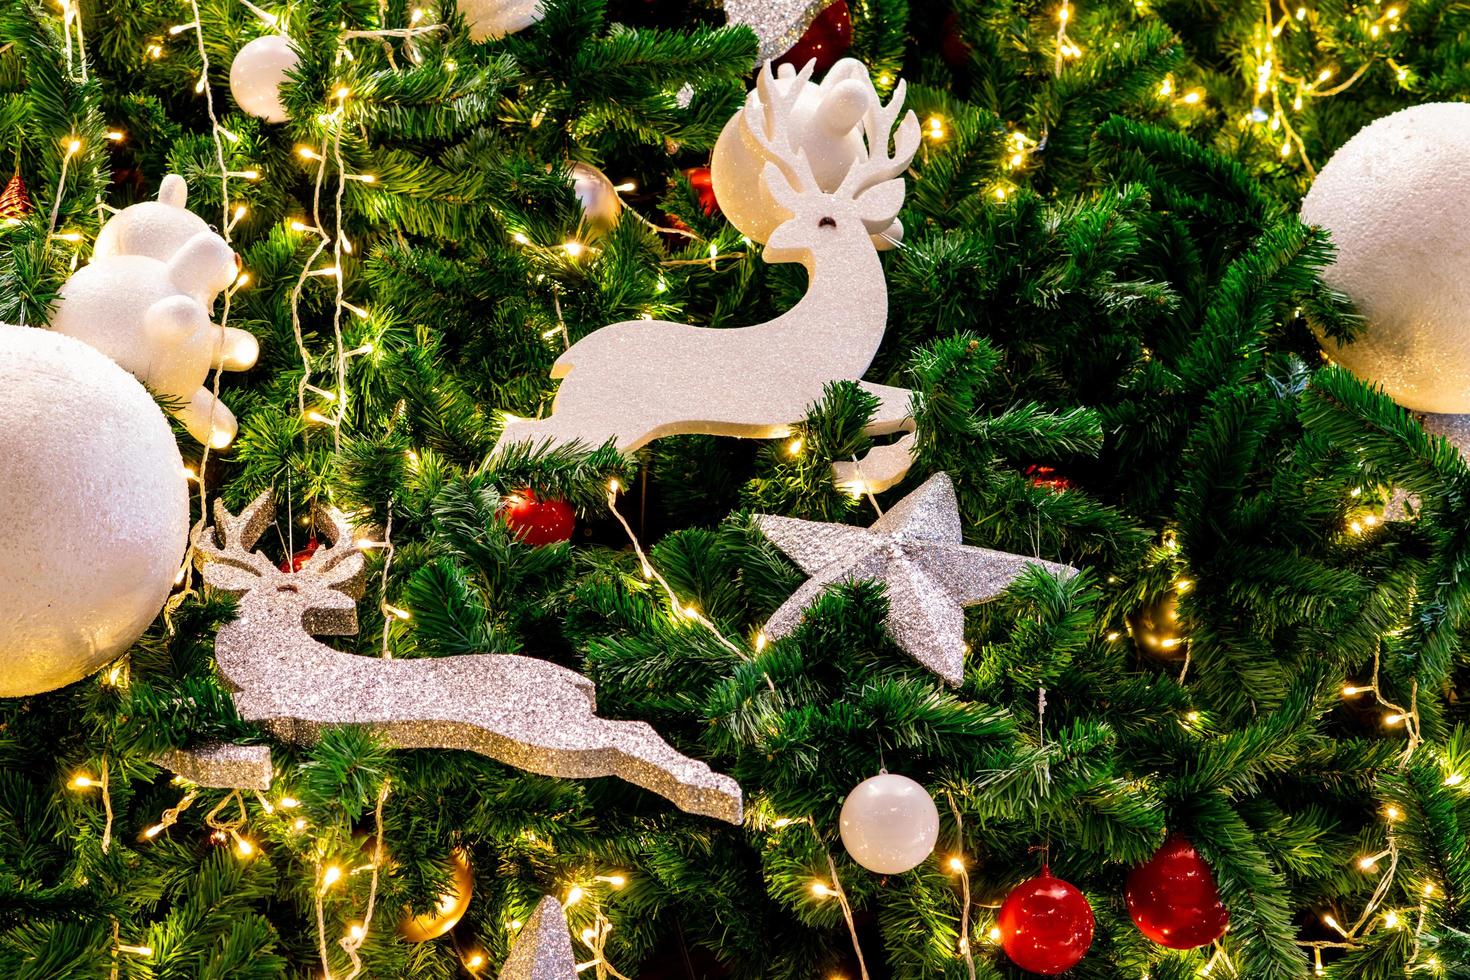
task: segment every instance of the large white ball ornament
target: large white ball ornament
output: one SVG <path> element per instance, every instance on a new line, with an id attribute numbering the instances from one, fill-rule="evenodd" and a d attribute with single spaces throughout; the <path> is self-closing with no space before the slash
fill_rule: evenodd
<path id="1" fill-rule="evenodd" d="M 242 111 L 273 123 L 282 123 L 290 118 L 281 99 L 281 86 L 287 79 L 287 73 L 299 64 L 299 57 L 286 36 L 268 35 L 250 41 L 239 50 L 232 61 L 230 73 L 230 85 L 233 98 Z"/>
<path id="2" fill-rule="evenodd" d="M 1348 295 L 1367 319 L 1354 342 L 1341 345 L 1323 338 L 1328 354 L 1360 378 L 1380 385 L 1398 404 L 1415 411 L 1435 413 L 1470 413 L 1470 103 L 1433 103 L 1410 108 L 1376 120 L 1349 140 L 1324 166 L 1302 203 L 1302 220 L 1328 228 L 1338 249 L 1337 261 L 1324 272 L 1324 281 Z"/>
<path id="3" fill-rule="evenodd" d="M 479 41 L 501 38 L 509 34 L 514 34 L 540 21 L 545 13 L 540 0 L 458 0 L 458 7 L 467 24 L 472 40 Z"/>
<path id="4" fill-rule="evenodd" d="M 0 569 L 0 698 L 36 694 L 78 681 L 127 650 L 159 612 L 172 587 L 184 555 L 189 533 L 188 492 L 178 448 L 162 412 L 140 383 L 104 355 L 80 341 L 42 329 L 0 325 Z"/>
<path id="5" fill-rule="evenodd" d="M 934 851 L 939 831 L 939 817 L 936 804 L 921 784 L 905 776 L 883 773 L 863 781 L 847 795 L 840 816 L 840 836 L 847 851 L 857 863 L 871 871 L 882 874 L 895 874 L 909 871 L 924 861 Z"/>
<path id="6" fill-rule="evenodd" d="M 861 119 L 878 98 L 862 62 L 845 58 L 835 64 L 820 84 L 800 81 L 791 65 L 782 65 L 774 86 L 784 96 L 794 84 L 804 86 L 792 110 L 790 125 L 792 143 L 804 152 L 818 185 L 826 192 L 835 191 L 851 166 L 865 151 Z M 745 129 L 743 109 L 726 122 L 712 153 L 710 167 L 713 190 L 722 213 L 745 237 L 764 244 L 776 227 L 788 218 L 787 212 L 778 205 L 761 180 L 764 167 L 770 156 Z M 885 233 L 892 239 L 901 239 L 903 229 L 897 220 Z M 893 244 L 881 236 L 874 236 L 874 243 L 884 250 Z"/>

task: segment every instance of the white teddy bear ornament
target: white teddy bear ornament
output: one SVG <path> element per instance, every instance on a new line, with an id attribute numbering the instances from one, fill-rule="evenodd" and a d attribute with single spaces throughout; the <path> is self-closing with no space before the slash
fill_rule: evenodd
<path id="1" fill-rule="evenodd" d="M 240 262 L 230 246 L 185 206 L 187 191 L 181 176 L 165 177 L 157 201 L 136 204 L 114 215 L 100 231 L 91 263 L 78 270 L 63 286 L 52 311 L 52 328 L 99 349 L 169 402 L 169 409 L 195 439 L 221 449 L 232 441 L 238 429 L 235 417 L 204 383 L 210 369 L 245 370 L 254 365 L 260 349 L 254 336 L 245 330 L 213 324 L 210 311 L 217 296 L 236 279 Z"/>

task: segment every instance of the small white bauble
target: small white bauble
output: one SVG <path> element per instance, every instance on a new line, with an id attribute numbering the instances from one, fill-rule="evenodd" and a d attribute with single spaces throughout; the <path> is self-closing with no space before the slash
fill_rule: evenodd
<path id="1" fill-rule="evenodd" d="M 840 834 L 846 850 L 857 863 L 871 871 L 882 874 L 895 874 L 909 871 L 924 861 L 934 850 L 939 832 L 939 817 L 936 804 L 921 784 L 905 776 L 883 773 L 863 781 L 848 794 L 840 815 Z"/>
<path id="2" fill-rule="evenodd" d="M 189 501 L 180 454 L 164 415 L 142 385 L 104 355 L 80 341 L 45 330 L 0 324 L 0 564 L 7 572 L 0 576 L 0 697 L 31 695 L 78 681 L 127 650 L 158 614 L 172 587 L 184 555 L 189 533 Z"/>
<path id="3" fill-rule="evenodd" d="M 143 256 L 166 262 L 190 239 L 201 232 L 210 232 L 209 224 L 186 208 L 187 187 L 182 177 L 175 173 L 164 176 L 156 201 L 146 201 L 125 208 L 108 219 L 99 232 L 93 248 L 93 260 L 124 255 Z"/>
<path id="4" fill-rule="evenodd" d="M 601 171 L 588 163 L 574 162 L 569 168 L 574 192 L 582 207 L 587 222 L 596 229 L 605 230 L 616 224 L 623 206 L 613 182 Z"/>
<path id="5" fill-rule="evenodd" d="M 1350 296 L 1367 319 L 1354 342 L 1341 345 L 1323 338 L 1324 347 L 1333 358 L 1362 379 L 1379 384 L 1399 404 L 1412 410 L 1435 413 L 1470 413 L 1470 103 L 1435 103 L 1409 108 L 1374 121 L 1341 147 L 1323 168 L 1302 203 L 1302 220 L 1328 228 L 1339 253 L 1324 275 L 1325 282 Z"/>
<path id="6" fill-rule="evenodd" d="M 281 86 L 287 79 L 287 73 L 299 64 L 299 58 L 287 37 L 279 35 L 266 35 L 251 41 L 238 51 L 231 64 L 230 77 L 231 94 L 242 111 L 273 123 L 285 122 L 290 118 L 281 100 Z"/>
<path id="7" fill-rule="evenodd" d="M 836 63 L 821 83 L 800 82 L 790 64 L 781 66 L 775 85 L 783 95 L 795 84 L 804 85 L 791 114 L 790 126 L 792 143 L 803 151 L 820 188 L 834 192 L 855 160 L 865 152 L 861 123 L 865 114 L 878 98 L 863 64 L 855 59 L 844 59 Z M 762 244 L 789 215 L 775 201 L 761 180 L 764 166 L 772 158 L 744 128 L 744 107 L 725 124 L 712 154 L 710 168 L 714 194 L 724 215 L 744 236 Z M 901 239 L 902 227 L 897 220 L 885 233 L 893 239 Z M 892 244 L 880 235 L 873 238 L 879 248 L 892 248 Z"/>
<path id="8" fill-rule="evenodd" d="M 545 14 L 541 0 L 458 0 L 458 7 L 466 22 L 472 39 L 478 42 L 490 39 L 497 39 L 520 31 L 541 20 Z"/>

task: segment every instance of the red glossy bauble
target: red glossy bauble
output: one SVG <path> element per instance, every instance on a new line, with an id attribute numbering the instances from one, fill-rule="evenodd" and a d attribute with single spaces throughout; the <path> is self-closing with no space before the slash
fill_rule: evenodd
<path id="1" fill-rule="evenodd" d="M 1037 464 L 1027 465 L 1024 471 L 1029 480 L 1034 486 L 1047 488 L 1055 491 L 1073 488 L 1072 480 L 1052 467 Z"/>
<path id="2" fill-rule="evenodd" d="M 814 74 L 818 79 L 850 49 L 853 33 L 850 13 L 846 0 L 835 0 L 814 19 L 797 43 L 776 61 L 777 65 L 790 64 L 800 71 L 810 59 L 816 61 Z"/>
<path id="3" fill-rule="evenodd" d="M 953 67 L 962 67 L 968 64 L 973 49 L 964 39 L 959 30 L 958 15 L 952 12 L 945 17 L 941 30 L 940 52 L 945 61 Z"/>
<path id="4" fill-rule="evenodd" d="M 575 513 L 567 501 L 556 499 L 539 500 L 530 489 L 524 489 L 506 498 L 501 510 L 502 517 L 513 534 L 525 543 L 536 546 L 565 542 L 571 538 L 575 525 Z"/>
<path id="5" fill-rule="evenodd" d="M 1212 943 L 1223 935 L 1228 925 L 1228 912 L 1220 900 L 1218 889 L 1210 868 L 1186 839 L 1173 835 L 1151 859 L 1130 872 L 1124 894 L 1130 915 L 1140 931 L 1154 942 L 1173 949 L 1190 949 Z"/>
<path id="6" fill-rule="evenodd" d="M 684 170 L 684 175 L 696 192 L 700 203 L 706 215 L 713 216 L 719 212 L 719 206 L 713 189 L 711 171 L 707 166 L 688 168 Z"/>
<path id="7" fill-rule="evenodd" d="M 1065 972 L 1081 961 L 1092 943 L 1094 931 L 1094 917 L 1087 899 L 1076 887 L 1051 875 L 1045 866 L 1040 875 L 1016 887 L 1005 899 L 998 916 L 1002 948 L 1016 965 L 1032 973 L 1054 975 Z"/>
<path id="8" fill-rule="evenodd" d="M 319 546 L 319 540 L 314 536 L 309 538 L 304 548 L 296 552 L 287 560 L 283 560 L 279 566 L 280 571 L 290 573 L 299 572 L 304 565 L 315 553 Z"/>

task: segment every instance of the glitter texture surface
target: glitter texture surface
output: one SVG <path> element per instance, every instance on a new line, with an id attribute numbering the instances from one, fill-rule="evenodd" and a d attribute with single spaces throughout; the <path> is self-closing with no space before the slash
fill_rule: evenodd
<path id="1" fill-rule="evenodd" d="M 555 897 L 548 895 L 542 899 L 527 923 L 518 934 L 500 974 L 498 980 L 575 980 L 578 976 L 568 925 L 563 908 Z"/>
<path id="2" fill-rule="evenodd" d="M 750 27 L 759 39 L 757 64 L 777 58 L 784 54 L 800 40 L 815 18 L 835 0 L 725 0 L 724 7 L 729 25 L 741 24 Z"/>
<path id="3" fill-rule="evenodd" d="M 264 792 L 270 788 L 273 772 L 269 747 L 261 745 L 236 745 L 225 743 L 212 743 L 191 748 L 167 750 L 154 758 L 154 762 L 184 779 L 199 786 L 209 788 L 248 789 Z"/>
<path id="4" fill-rule="evenodd" d="M 407 660 L 360 656 L 337 651 L 312 639 L 312 635 L 349 635 L 357 631 L 354 593 L 360 594 L 363 559 L 341 514 L 319 511 L 316 521 L 332 544 L 319 549 L 296 573 L 280 572 L 266 556 L 249 551 L 272 516 L 269 492 L 233 518 L 217 502 L 215 529 L 199 536 L 206 583 L 240 596 L 236 619 L 218 630 L 215 659 L 243 720 L 262 723 L 284 741 L 313 742 L 326 726 L 365 725 L 394 747 L 465 749 L 529 771 L 564 778 L 617 776 L 667 798 L 686 811 L 739 824 L 742 816 L 742 793 L 735 781 L 674 750 L 646 722 L 605 720 L 595 714 L 595 688 L 589 679 L 553 663 L 523 656 L 491 654 Z"/>
<path id="5" fill-rule="evenodd" d="M 1337 253 L 1322 275 L 1326 284 L 1347 294 L 1367 321 L 1350 344 L 1320 336 L 1325 352 L 1358 377 L 1381 385 L 1394 401 L 1410 410 L 1439 413 L 1470 412 L 1470 277 L 1465 274 L 1470 246 L 1470 106 L 1465 103 L 1422 104 L 1378 118 L 1337 150 L 1317 176 L 1301 204 L 1302 220 L 1329 230 Z"/>
<path id="6" fill-rule="evenodd" d="M 769 618 L 764 631 L 772 640 L 787 636 L 799 625 L 806 609 L 832 584 L 872 579 L 884 583 L 890 601 L 886 624 L 897 645 L 953 686 L 964 680 L 964 608 L 996 597 L 1028 566 L 1037 565 L 1054 575 L 1076 574 L 1070 566 L 963 544 L 957 500 L 949 475 L 939 472 L 893 507 L 868 529 L 768 515 L 754 518 L 760 530 L 811 577 Z"/>
<path id="7" fill-rule="evenodd" d="M 808 290 L 794 308 L 768 322 L 737 328 L 708 328 L 651 319 L 612 323 L 581 338 L 556 360 L 551 375 L 562 379 L 550 417 L 508 420 L 495 453 L 517 444 L 600 446 L 608 442 L 629 453 L 657 439 L 680 434 L 706 434 L 766 439 L 785 437 L 822 398 L 828 382 L 857 381 L 881 403 L 866 430 L 873 435 L 905 433 L 895 445 L 862 461 L 865 489 L 883 489 L 906 473 L 913 430 L 909 391 L 861 381 L 883 341 L 889 302 L 883 268 L 870 234 L 890 226 L 902 203 L 903 176 L 920 142 L 919 122 L 912 111 L 903 114 L 901 84 L 886 106 L 874 94 L 862 117 L 866 148 L 831 194 L 821 189 L 806 157 L 793 146 L 792 113 L 810 72 L 796 74 L 796 83 L 779 88 L 768 63 L 743 111 L 748 127 L 781 165 L 767 164 L 764 179 L 790 215 L 763 252 L 767 262 L 801 262 L 809 272 Z"/>
<path id="8" fill-rule="evenodd" d="M 157 616 L 171 590 L 189 539 L 189 502 L 181 455 L 163 413 L 141 384 L 102 353 L 80 341 L 44 329 L 0 324 L 0 561 L 7 572 L 0 580 L 0 698 L 32 695 L 76 682 L 125 652 Z"/>

